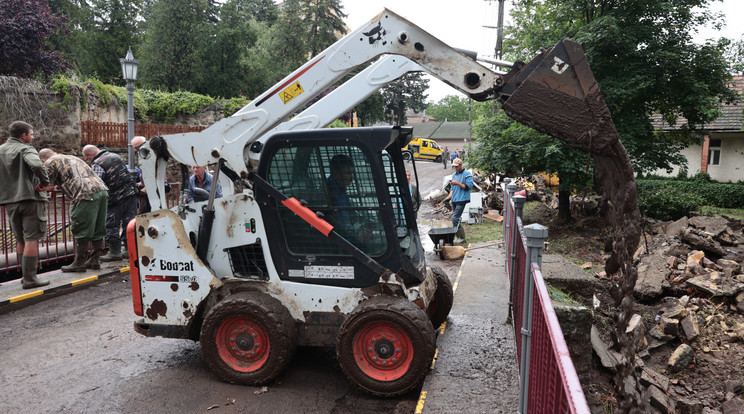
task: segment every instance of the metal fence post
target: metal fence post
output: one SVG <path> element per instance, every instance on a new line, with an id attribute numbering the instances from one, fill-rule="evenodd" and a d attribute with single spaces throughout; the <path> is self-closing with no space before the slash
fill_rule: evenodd
<path id="1" fill-rule="evenodd" d="M 524 288 L 523 314 L 521 352 L 522 358 L 520 364 L 520 392 L 518 413 L 523 414 L 527 413 L 528 406 L 529 384 L 529 371 L 532 317 L 534 285 L 534 281 L 532 277 L 531 264 L 536 263 L 541 267 L 544 244 L 548 236 L 548 231 L 547 227 L 537 224 L 532 224 L 524 227 L 524 232 L 527 239 L 527 245 Z"/>
<path id="2" fill-rule="evenodd" d="M 510 178 L 506 178 L 505 181 L 507 183 L 505 187 L 503 213 L 504 211 L 504 221 L 503 236 L 505 241 L 505 245 L 510 245 L 511 241 L 512 232 L 510 231 L 513 227 L 513 214 L 511 214 L 509 206 L 513 196 L 517 189 L 517 185 L 512 183 Z M 505 271 L 509 274 L 509 266 L 507 261 L 505 261 Z"/>
<path id="3" fill-rule="evenodd" d="M 514 205 L 513 217 L 510 221 L 511 228 L 509 232 L 508 245 L 508 250 L 509 254 L 506 258 L 508 264 L 507 269 L 510 285 L 508 308 L 506 323 L 512 323 L 512 315 L 514 295 L 516 294 L 516 275 L 517 241 L 520 235 L 517 219 L 521 219 L 523 214 L 523 208 L 527 198 L 523 196 L 513 196 L 513 191 L 511 195 Z"/>

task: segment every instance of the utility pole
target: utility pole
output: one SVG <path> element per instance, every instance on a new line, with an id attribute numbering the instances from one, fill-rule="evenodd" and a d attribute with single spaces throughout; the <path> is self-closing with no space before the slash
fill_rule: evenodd
<path id="1" fill-rule="evenodd" d="M 504 8 L 504 0 L 498 0 L 499 2 L 498 16 L 497 31 L 497 37 L 495 51 L 495 55 L 497 59 L 502 59 L 503 50 L 502 46 L 503 40 L 503 30 Z"/>

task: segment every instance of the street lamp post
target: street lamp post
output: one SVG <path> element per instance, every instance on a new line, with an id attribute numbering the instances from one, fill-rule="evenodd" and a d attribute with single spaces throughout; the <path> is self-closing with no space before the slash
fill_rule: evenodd
<path id="1" fill-rule="evenodd" d="M 136 181 L 136 171 L 134 163 L 134 149 L 132 143 L 134 136 L 134 120 L 133 97 L 135 87 L 134 83 L 136 80 L 139 61 L 134 59 L 131 49 L 130 47 L 125 58 L 120 59 L 124 79 L 126 82 L 127 97 L 128 117 L 128 160 L 129 172 Z"/>

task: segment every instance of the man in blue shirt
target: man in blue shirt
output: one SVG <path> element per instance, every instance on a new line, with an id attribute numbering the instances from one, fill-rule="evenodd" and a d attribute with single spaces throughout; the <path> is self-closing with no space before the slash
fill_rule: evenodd
<path id="1" fill-rule="evenodd" d="M 193 166 L 192 170 L 194 174 L 190 177 L 187 198 L 187 203 L 190 203 L 194 201 L 194 188 L 199 187 L 210 193 L 213 180 L 213 176 L 206 171 L 205 167 L 201 166 Z M 222 198 L 222 192 L 219 183 L 216 183 L 215 198 Z"/>
<path id="2" fill-rule="evenodd" d="M 452 191 L 451 202 L 453 206 L 453 210 L 451 218 L 453 225 L 457 230 L 457 237 L 462 240 L 458 242 L 465 242 L 464 231 L 461 226 L 461 216 L 464 210 L 466 204 L 470 203 L 470 192 L 473 185 L 473 177 L 470 171 L 464 169 L 462 160 L 459 158 L 455 158 L 452 164 L 456 172 L 452 176 L 450 183 Z"/>

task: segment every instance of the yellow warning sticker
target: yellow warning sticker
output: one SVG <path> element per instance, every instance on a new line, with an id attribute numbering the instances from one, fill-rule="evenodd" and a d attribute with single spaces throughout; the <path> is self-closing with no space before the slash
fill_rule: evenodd
<path id="1" fill-rule="evenodd" d="M 294 83 L 281 92 L 280 95 L 282 100 L 286 105 L 290 101 L 304 92 L 304 89 L 300 86 L 299 81 Z"/>

